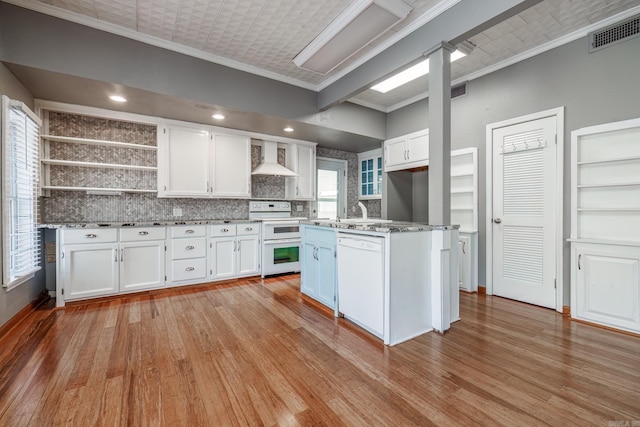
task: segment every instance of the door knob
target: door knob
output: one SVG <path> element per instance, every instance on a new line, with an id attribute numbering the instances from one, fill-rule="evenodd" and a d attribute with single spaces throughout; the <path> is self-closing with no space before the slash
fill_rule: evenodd
<path id="1" fill-rule="evenodd" d="M 502 222 L 501 218 L 494 218 L 493 221 L 494 223 L 499 224 Z"/>

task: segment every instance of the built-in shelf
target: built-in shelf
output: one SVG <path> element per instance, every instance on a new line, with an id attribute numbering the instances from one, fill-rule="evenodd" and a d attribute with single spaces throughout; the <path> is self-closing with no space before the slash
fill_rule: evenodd
<path id="1" fill-rule="evenodd" d="M 99 187 L 83 187 L 61 186 L 42 186 L 43 191 L 44 190 L 73 191 L 77 191 L 94 192 L 98 193 L 102 192 L 125 193 L 156 193 L 158 190 L 132 189 L 109 188 Z"/>
<path id="2" fill-rule="evenodd" d="M 608 183 L 586 184 L 578 184 L 576 188 L 580 189 L 597 188 L 616 187 L 640 186 L 640 181 L 636 182 L 626 182 Z"/>
<path id="3" fill-rule="evenodd" d="M 578 167 L 579 166 L 586 165 L 593 165 L 597 164 L 610 163 L 630 161 L 635 161 L 640 160 L 640 156 L 631 156 L 627 157 L 620 157 L 605 159 L 600 159 L 588 161 L 581 161 L 577 162 Z"/>
<path id="4" fill-rule="evenodd" d="M 474 211 L 475 209 L 474 207 L 470 206 L 468 207 L 451 207 L 451 210 L 454 211 Z"/>
<path id="5" fill-rule="evenodd" d="M 472 188 L 452 188 L 451 190 L 451 194 L 471 194 L 475 193 L 475 190 Z"/>
<path id="6" fill-rule="evenodd" d="M 114 141 L 83 138 L 61 136 L 49 135 L 42 135 L 42 138 L 50 141 L 71 143 L 91 145 L 109 146 L 113 147 L 124 148 L 136 149 L 143 150 L 157 150 L 156 146 L 129 143 Z"/>
<path id="7" fill-rule="evenodd" d="M 141 166 L 134 165 L 112 164 L 101 163 L 87 162 L 71 161 L 67 160 L 47 159 L 42 159 L 42 164 L 65 166 L 95 168 L 117 169 L 130 170 L 153 171 L 157 171 L 157 167 Z"/>
<path id="8" fill-rule="evenodd" d="M 640 208 L 623 208 L 610 207 L 606 208 L 578 208 L 577 211 L 582 212 L 596 212 L 600 211 L 605 212 L 640 212 Z"/>

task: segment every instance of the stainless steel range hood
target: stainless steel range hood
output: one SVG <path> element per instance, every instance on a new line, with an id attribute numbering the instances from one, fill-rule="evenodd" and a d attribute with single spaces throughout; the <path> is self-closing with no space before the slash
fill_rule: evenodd
<path id="1" fill-rule="evenodd" d="M 260 145 L 261 147 L 261 163 L 252 171 L 252 175 L 258 175 L 293 176 L 298 176 L 298 174 L 287 168 L 281 165 L 277 161 L 278 154 L 277 151 L 277 143 L 270 141 L 262 141 Z"/>

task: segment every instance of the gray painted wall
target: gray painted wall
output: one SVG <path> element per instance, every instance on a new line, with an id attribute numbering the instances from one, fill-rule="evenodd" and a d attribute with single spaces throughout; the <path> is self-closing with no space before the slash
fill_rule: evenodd
<path id="1" fill-rule="evenodd" d="M 485 253 L 486 150 L 485 143 L 486 125 L 536 112 L 558 107 L 565 106 L 564 163 L 564 236 L 568 237 L 570 230 L 570 137 L 571 131 L 587 126 L 640 117 L 640 37 L 588 54 L 588 39 L 583 38 L 470 82 L 468 88 L 468 95 L 452 100 L 452 150 L 474 146 L 479 148 L 479 284 L 486 284 Z M 390 138 L 428 127 L 428 99 L 390 113 L 387 118 L 387 133 Z M 568 244 L 565 244 L 565 263 L 564 274 L 565 296 L 564 305 L 569 305 L 570 272 Z"/>
<path id="2" fill-rule="evenodd" d="M 0 326 L 3 325 L 38 296 L 45 288 L 44 270 L 40 270 L 33 279 L 8 292 L 0 288 Z M 4 65 L 0 64 L 0 94 L 5 95 L 15 100 L 20 100 L 32 108 L 34 102 L 33 98 L 23 85 L 8 71 Z M 0 256 L 0 267 L 2 267 L 2 259 Z M 2 166 L 0 163 L 0 173 L 2 173 Z"/>

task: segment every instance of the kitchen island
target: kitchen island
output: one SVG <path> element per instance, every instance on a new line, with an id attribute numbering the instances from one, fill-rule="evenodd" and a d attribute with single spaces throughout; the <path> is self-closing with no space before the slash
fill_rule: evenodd
<path id="1" fill-rule="evenodd" d="M 459 319 L 458 272 L 458 257 L 457 250 L 458 226 L 439 226 L 406 222 L 381 222 L 372 219 L 340 221 L 320 220 L 302 221 L 302 292 L 333 308 L 336 316 L 343 316 L 381 339 L 388 345 L 395 345 L 433 330 L 443 332 L 449 328 L 451 323 Z"/>

